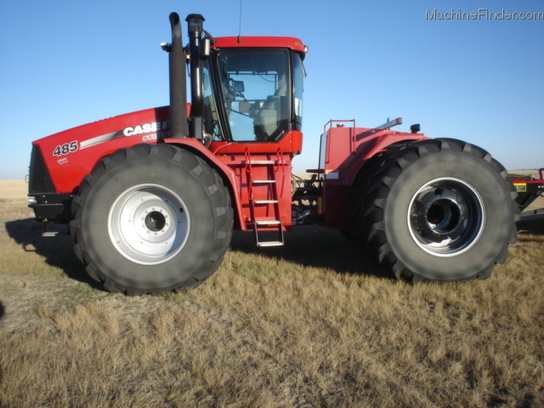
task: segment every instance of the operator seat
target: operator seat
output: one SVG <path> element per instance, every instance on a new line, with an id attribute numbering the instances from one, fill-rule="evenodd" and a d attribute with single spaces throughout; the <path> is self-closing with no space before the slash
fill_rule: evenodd
<path id="1" fill-rule="evenodd" d="M 282 108 L 282 101 L 287 94 L 287 77 L 283 74 L 278 81 L 278 87 L 274 94 L 275 95 L 268 96 L 261 107 L 255 108 L 253 115 L 254 123 L 254 130 L 257 141 L 268 141 L 277 135 L 277 131 L 280 127 L 283 109 Z"/>

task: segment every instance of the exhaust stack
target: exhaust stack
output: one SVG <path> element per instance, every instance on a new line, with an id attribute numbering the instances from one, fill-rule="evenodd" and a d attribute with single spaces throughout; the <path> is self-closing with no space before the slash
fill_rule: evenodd
<path id="1" fill-rule="evenodd" d="M 180 19 L 178 14 L 174 12 L 168 16 L 171 24 L 172 38 L 172 43 L 162 48 L 169 52 L 170 108 L 170 116 L 171 138 L 185 138 L 189 137 L 187 121 L 187 111 L 186 106 L 187 102 L 186 91 L 186 70 L 185 66 L 186 56 L 182 46 L 182 37 Z"/>
<path id="2" fill-rule="evenodd" d="M 204 107 L 203 84 L 203 73 L 202 60 L 207 58 L 206 51 L 205 41 L 202 40 L 204 16 L 198 14 L 189 14 L 186 19 L 188 25 L 190 61 L 191 93 L 190 132 L 190 136 L 199 139 L 203 139 L 203 118 L 202 118 Z"/>

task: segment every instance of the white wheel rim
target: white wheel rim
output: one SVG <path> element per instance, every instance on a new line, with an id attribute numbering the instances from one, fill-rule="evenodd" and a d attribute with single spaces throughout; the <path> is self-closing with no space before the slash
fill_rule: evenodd
<path id="1" fill-rule="evenodd" d="M 111 241 L 119 253 L 130 261 L 140 264 L 149 265 L 161 264 L 168 261 L 177 255 L 185 245 L 190 229 L 190 217 L 187 207 L 179 195 L 166 187 L 154 184 L 140 184 L 132 187 L 120 194 L 111 207 L 108 217 L 108 230 Z"/>
<path id="2" fill-rule="evenodd" d="M 408 207 L 407 222 L 411 236 L 416 244 L 423 250 L 432 255 L 440 257 L 452 257 L 464 253 L 474 246 L 483 232 L 486 220 L 484 203 L 476 189 L 465 181 L 455 178 L 438 178 L 428 182 L 414 194 Z"/>

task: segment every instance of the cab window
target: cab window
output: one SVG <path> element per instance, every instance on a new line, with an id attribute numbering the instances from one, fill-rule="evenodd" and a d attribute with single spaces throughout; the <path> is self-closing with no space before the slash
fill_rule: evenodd
<path id="1" fill-rule="evenodd" d="M 219 79 L 221 86 L 223 103 L 233 141 L 274 141 L 280 138 L 288 129 L 290 119 L 291 87 L 289 79 L 289 51 L 280 49 L 223 49 L 218 56 Z"/>

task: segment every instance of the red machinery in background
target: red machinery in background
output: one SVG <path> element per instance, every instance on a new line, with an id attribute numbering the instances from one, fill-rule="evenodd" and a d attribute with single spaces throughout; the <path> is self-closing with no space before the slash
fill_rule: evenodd
<path id="1" fill-rule="evenodd" d="M 522 212 L 521 215 L 521 219 L 524 220 L 539 218 L 544 216 L 544 208 L 536 209 L 525 211 L 536 199 L 544 194 L 544 168 L 540 168 L 538 171 L 539 175 L 539 179 L 533 177 L 513 174 L 509 176 L 510 180 L 513 184 L 518 194 L 517 201 Z"/>

